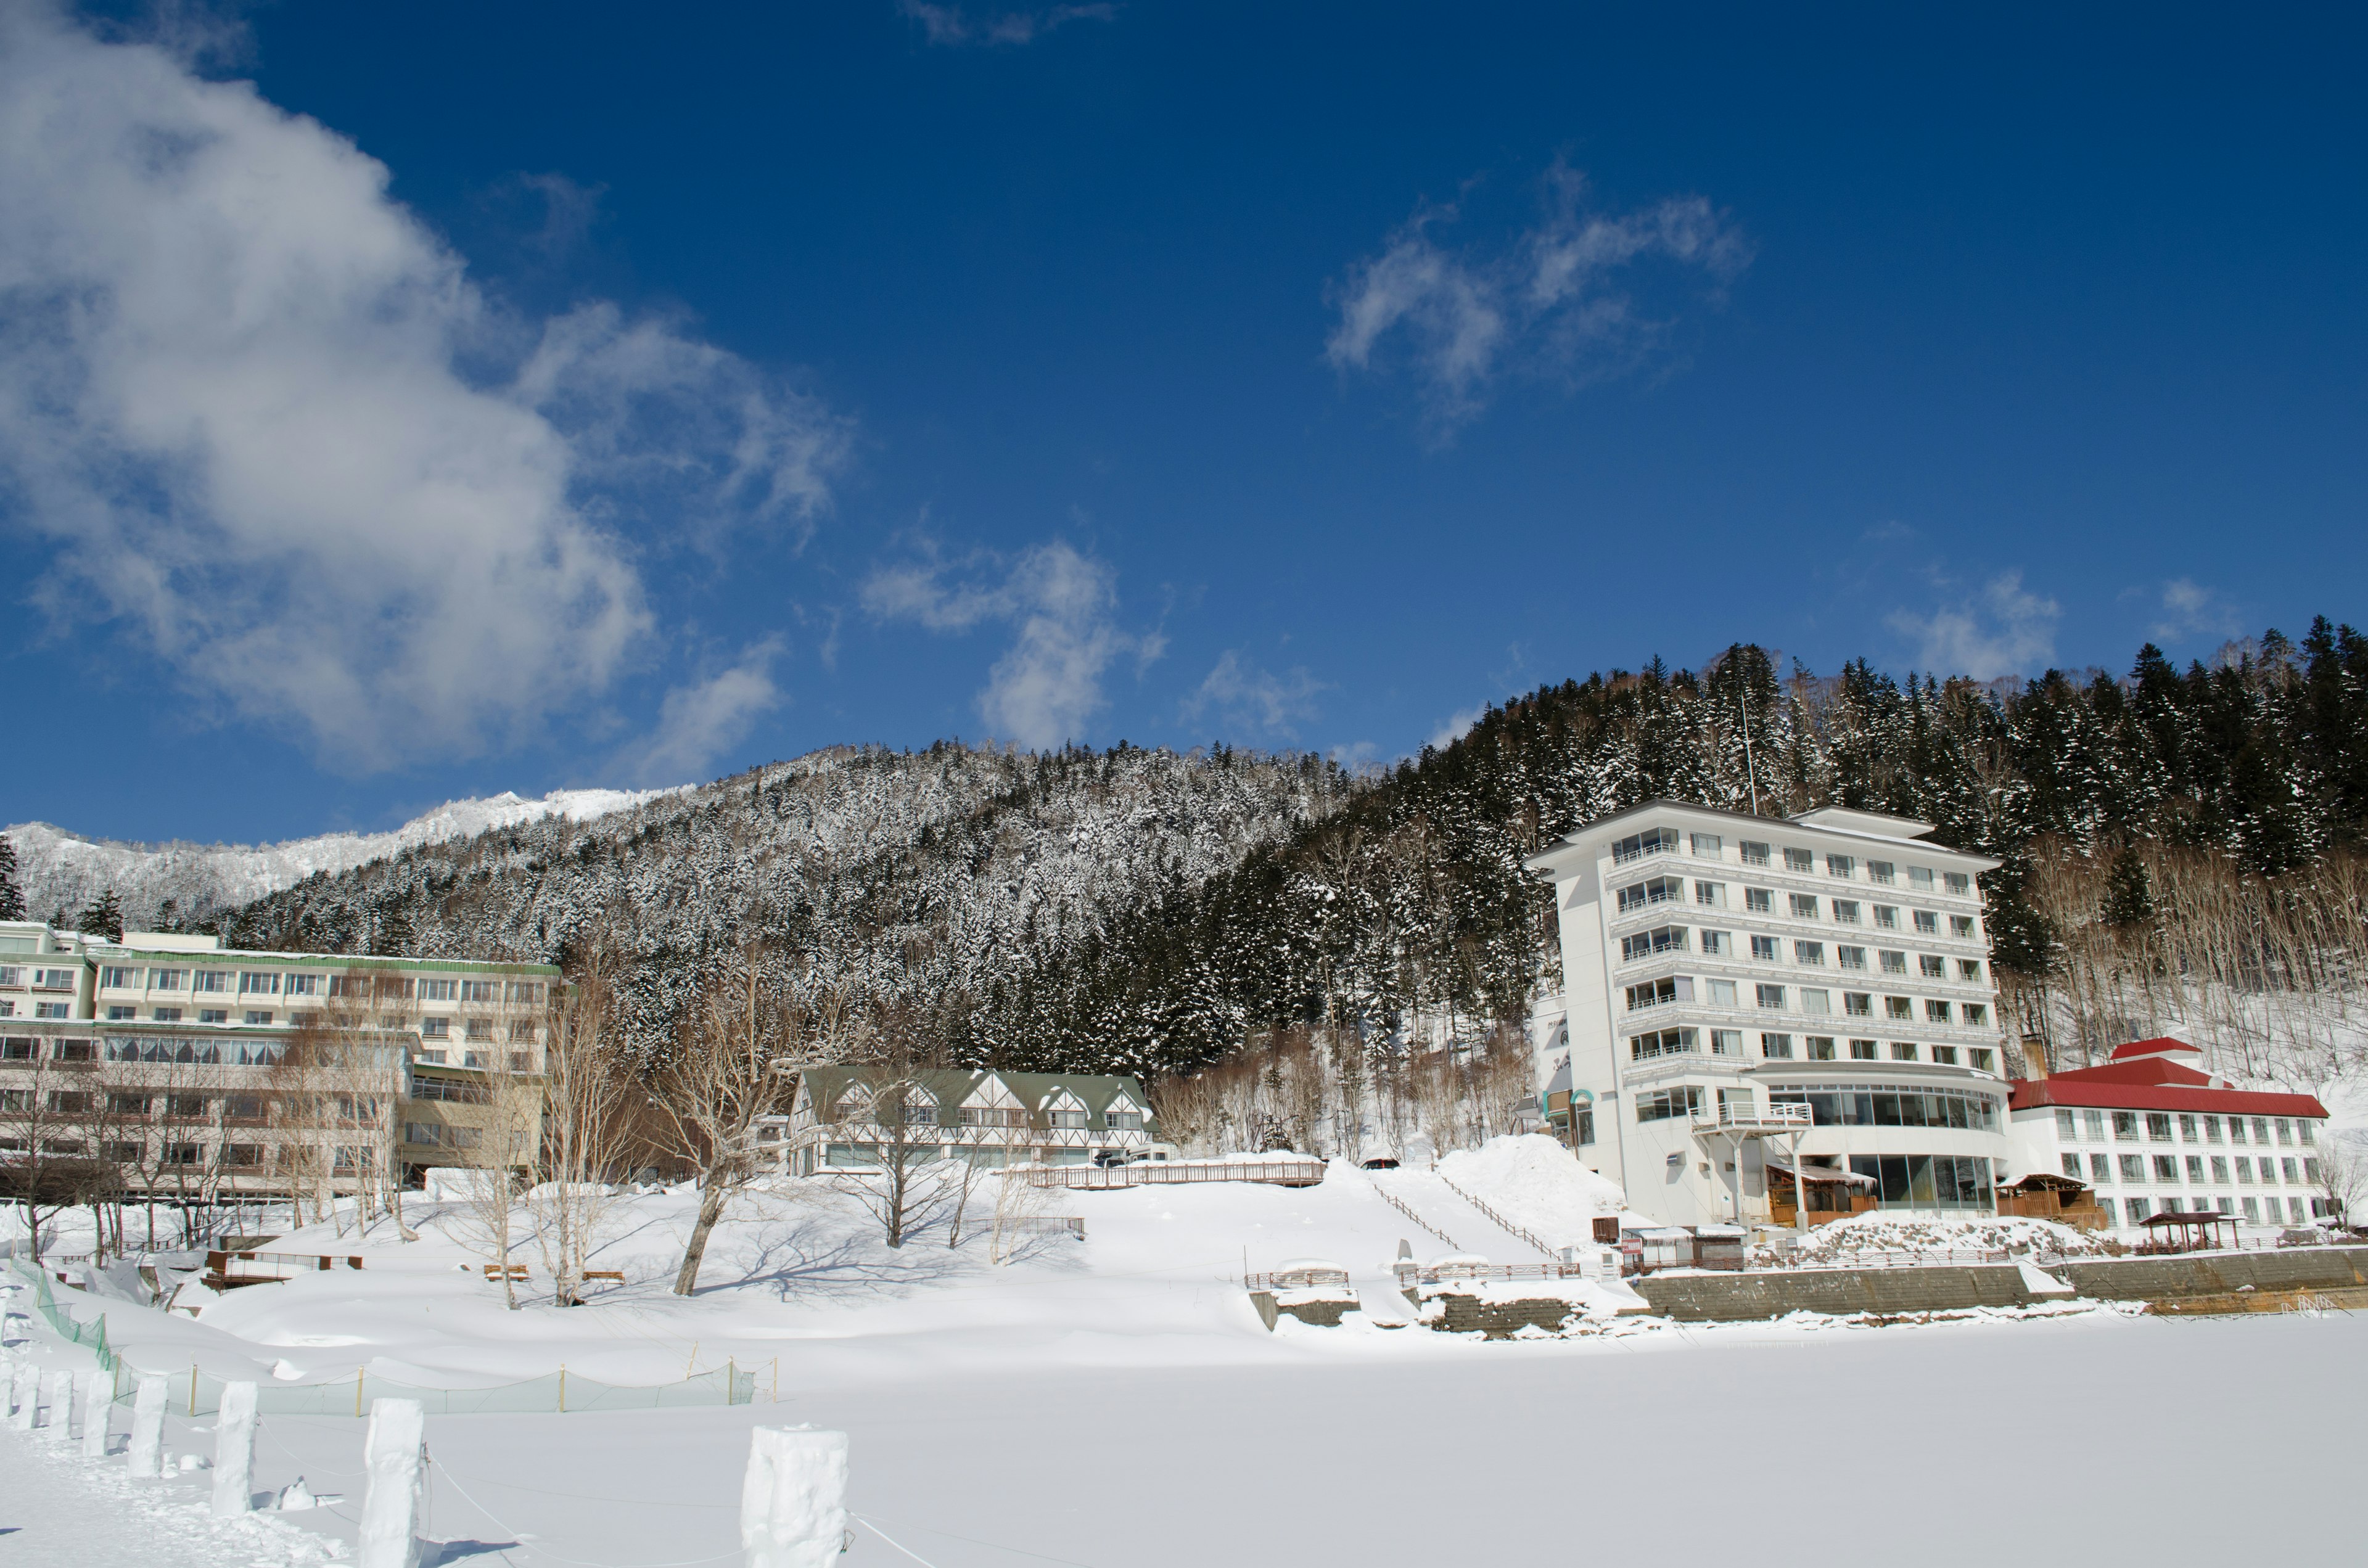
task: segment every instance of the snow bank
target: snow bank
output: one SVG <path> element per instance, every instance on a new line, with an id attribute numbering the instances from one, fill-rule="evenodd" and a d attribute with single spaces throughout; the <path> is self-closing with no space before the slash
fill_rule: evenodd
<path id="1" fill-rule="evenodd" d="M 1815 1261 L 1845 1261 L 1857 1255 L 1891 1252 L 2039 1252 L 2074 1256 L 2110 1256 L 2116 1249 L 2092 1235 L 2055 1221 L 2031 1218 L 1986 1216 L 1958 1220 L 1909 1218 L 1875 1212 L 1844 1218 L 1816 1228 L 1797 1248 L 1797 1255 Z"/>
<path id="2" fill-rule="evenodd" d="M 1456 1187 L 1484 1201 L 1515 1223 L 1538 1233 L 1548 1244 L 1557 1247 L 1591 1241 L 1594 1218 L 1620 1214 L 1625 1208 L 1624 1193 L 1617 1184 L 1586 1168 L 1556 1141 L 1541 1133 L 1494 1138 L 1480 1149 L 1451 1153 L 1440 1160 L 1437 1173 Z"/>

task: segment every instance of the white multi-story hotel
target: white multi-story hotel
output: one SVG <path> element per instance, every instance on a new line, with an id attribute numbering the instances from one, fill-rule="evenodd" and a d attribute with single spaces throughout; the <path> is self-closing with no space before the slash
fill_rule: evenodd
<path id="1" fill-rule="evenodd" d="M 1668 1223 L 1795 1221 L 1794 1190 L 1806 1187 L 1810 1220 L 1872 1208 L 1990 1212 L 2009 1155 L 1996 993 L 1976 876 L 1997 861 L 1925 842 L 1932 824 L 1839 807 L 1778 819 L 1656 800 L 1591 824 L 1527 863 L 1554 883 L 1560 929 L 1563 1028 L 1546 1086 L 1582 1162 L 1623 1185 L 1632 1207 Z"/>

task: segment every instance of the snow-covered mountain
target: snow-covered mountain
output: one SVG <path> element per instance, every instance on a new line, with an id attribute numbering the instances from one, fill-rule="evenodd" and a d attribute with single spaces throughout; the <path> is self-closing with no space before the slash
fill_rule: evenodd
<path id="1" fill-rule="evenodd" d="M 42 919 L 63 911 L 68 920 L 107 889 L 116 891 L 128 922 L 145 925 L 168 900 L 180 920 L 202 920 L 286 888 L 319 872 L 339 873 L 419 846 L 471 838 L 486 831 L 558 816 L 582 824 L 677 791 L 588 789 L 555 790 L 537 800 L 512 793 L 448 802 L 390 831 L 367 834 L 337 833 L 262 846 L 201 845 L 185 841 L 148 844 L 85 837 L 46 823 L 17 824 L 4 830 L 16 846 L 28 913 Z"/>

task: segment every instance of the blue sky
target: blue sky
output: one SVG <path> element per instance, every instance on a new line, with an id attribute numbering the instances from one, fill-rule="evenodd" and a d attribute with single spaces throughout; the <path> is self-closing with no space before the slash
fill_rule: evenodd
<path id="1" fill-rule="evenodd" d="M 0 9 L 0 663 L 17 701 L 0 814 L 119 836 L 250 840 L 391 823 L 456 794 L 702 778 L 835 742 L 964 738 L 1303 747 L 1387 761 L 1538 682 L 1759 640 L 1826 674 L 1846 658 L 1985 676 L 2210 652 L 2231 635 L 2362 616 L 2362 128 L 2353 18 L 2145 9 L 1906 17 L 1892 9 L 1087 6 L 698 7 L 285 4 L 167 29 L 8 1 Z"/>

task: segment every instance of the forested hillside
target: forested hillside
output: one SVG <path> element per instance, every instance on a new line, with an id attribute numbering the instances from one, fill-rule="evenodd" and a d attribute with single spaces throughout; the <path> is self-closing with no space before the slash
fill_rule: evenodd
<path id="1" fill-rule="evenodd" d="M 974 1051 L 1024 1064 L 1097 1062 L 1151 1072 L 1207 1062 L 1272 1020 L 1329 1021 L 1387 1039 L 1416 1030 L 1476 1040 L 1495 1020 L 1519 1017 L 1539 984 L 1558 984 L 1546 893 L 1520 869 L 1523 858 L 1584 822 L 1657 795 L 1778 815 L 1835 802 L 1932 820 L 1940 841 L 1999 856 L 2008 865 L 1987 880 L 1999 963 L 2027 1028 L 2082 1048 L 2141 1017 L 2184 1017 L 2165 999 L 2140 1012 L 2138 975 L 2148 965 L 2213 971 L 2242 993 L 2286 983 L 2261 955 L 2289 948 L 2360 962 L 2360 904 L 2343 891 L 2368 831 L 2368 639 L 2320 620 L 2298 649 L 2275 633 L 2181 673 L 2148 645 L 2126 677 L 2047 676 L 2015 691 L 1888 677 L 1859 661 L 1831 679 L 1780 678 L 1762 650 L 1738 645 L 1702 675 L 1649 667 L 1545 687 L 1488 713 L 1457 744 L 1410 761 L 1341 811 L 1203 886 L 1178 890 L 1095 934 L 979 1022 Z M 2163 923 L 2179 900 L 2117 927 L 2088 865 L 2127 844 L 2145 849 L 2125 878 L 2178 874 L 2235 891 L 2205 901 L 2230 911 L 2204 954 Z M 2067 964 L 2099 927 L 2161 935 L 2160 951 L 2127 953 L 2128 981 L 2067 988 Z"/>
<path id="2" fill-rule="evenodd" d="M 1417 1039 L 1477 1040 L 1556 981 L 1547 900 L 1521 859 L 1585 821 L 1658 795 L 1779 815 L 1833 801 L 1930 819 L 1941 839 L 2007 861 L 1987 882 L 2001 972 L 2022 1027 L 2079 1048 L 2199 1006 L 2162 975 L 2210 975 L 2231 1038 L 2248 1051 L 2259 996 L 2323 986 L 2340 1012 L 2287 1027 L 2340 1053 L 2362 960 L 2356 874 L 2368 828 L 2368 639 L 2319 621 L 2298 648 L 2274 633 L 2180 672 L 2148 646 L 2125 676 L 2050 675 L 2013 689 L 1888 677 L 1859 661 L 1830 678 L 1779 673 L 1761 649 L 1736 645 L 1702 673 L 1650 667 L 1546 687 L 1489 712 L 1463 738 L 1362 784 L 1315 758 L 1118 750 L 1016 756 L 942 744 L 918 756 L 855 749 L 772 767 L 582 825 L 555 819 L 427 847 L 258 900 L 224 925 L 240 944 L 343 951 L 369 946 L 567 959 L 604 932 L 629 958 L 632 1029 L 645 1050 L 660 1046 L 710 957 L 761 942 L 774 963 L 900 1009 L 953 1058 L 1025 1067 L 1189 1072 L 1272 1023 L 1328 1023 L 1384 1051 Z"/>

